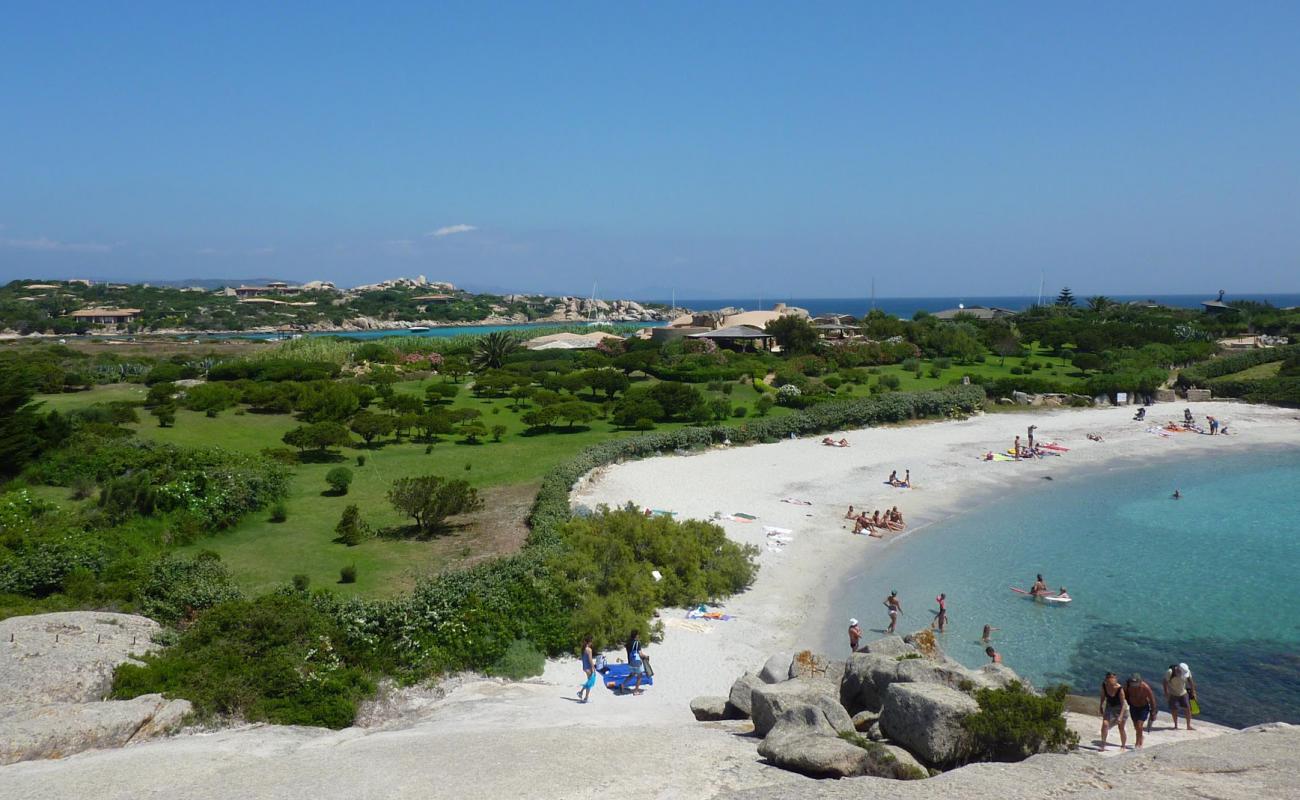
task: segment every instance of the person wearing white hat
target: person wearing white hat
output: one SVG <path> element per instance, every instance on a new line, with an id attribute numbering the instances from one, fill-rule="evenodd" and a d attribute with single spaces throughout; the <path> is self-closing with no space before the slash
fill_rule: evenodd
<path id="1" fill-rule="evenodd" d="M 856 618 L 850 618 L 849 623 L 848 634 L 851 652 L 856 652 L 862 635 L 862 631 Z"/>
<path id="2" fill-rule="evenodd" d="M 1174 724 L 1174 729 L 1177 730 L 1180 710 L 1186 718 L 1186 730 L 1193 731 L 1191 701 L 1195 699 L 1196 688 L 1190 670 L 1186 663 L 1172 664 L 1165 674 L 1163 681 L 1163 688 Z"/>

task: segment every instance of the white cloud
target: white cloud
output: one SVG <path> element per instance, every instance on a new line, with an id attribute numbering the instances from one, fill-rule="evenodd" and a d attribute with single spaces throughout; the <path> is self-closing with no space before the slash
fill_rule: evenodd
<path id="1" fill-rule="evenodd" d="M 0 239 L 0 246 L 13 249 L 44 252 L 106 253 L 113 250 L 115 245 L 95 243 L 71 243 L 54 240 L 44 237 L 34 239 L 20 239 L 6 238 Z"/>
<path id="2" fill-rule="evenodd" d="M 457 234 L 471 232 L 477 230 L 477 227 L 469 224 L 457 224 L 443 227 L 442 227 L 425 235 L 431 237 L 442 237 Z"/>

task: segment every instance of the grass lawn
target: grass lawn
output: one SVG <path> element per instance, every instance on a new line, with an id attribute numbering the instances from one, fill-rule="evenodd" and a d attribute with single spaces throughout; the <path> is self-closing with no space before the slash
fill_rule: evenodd
<path id="1" fill-rule="evenodd" d="M 1261 380 L 1276 377 L 1280 371 L 1283 362 L 1280 360 L 1256 365 L 1241 371 L 1221 376 L 1215 379 L 1227 381 L 1236 380 Z"/>
<path id="2" fill-rule="evenodd" d="M 1069 379 L 1078 375 L 1078 370 L 1069 361 L 1051 355 L 1049 351 L 1033 348 L 1026 357 L 1007 357 L 1004 364 L 1000 356 L 990 355 L 985 362 L 967 365 L 953 363 L 949 368 L 941 371 L 937 377 L 931 376 L 930 371 L 933 361 L 921 360 L 921 377 L 917 378 L 914 372 L 905 370 L 901 365 L 878 367 L 882 375 L 894 374 L 899 377 L 901 391 L 922 391 L 943 388 L 960 380 L 962 376 L 969 375 L 973 377 L 1004 378 L 1013 377 L 1011 368 L 1023 366 L 1028 360 L 1041 365 L 1031 376 L 1057 379 Z"/>
<path id="3" fill-rule="evenodd" d="M 107 403 L 116 401 L 135 402 L 144 401 L 148 389 L 141 384 L 107 384 L 85 391 L 54 394 L 41 394 L 36 396 L 36 400 L 45 404 L 45 409 L 66 412 L 81 409 L 97 403 Z"/>

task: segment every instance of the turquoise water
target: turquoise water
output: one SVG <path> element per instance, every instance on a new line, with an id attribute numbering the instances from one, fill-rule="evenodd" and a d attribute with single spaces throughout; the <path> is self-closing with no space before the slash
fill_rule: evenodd
<path id="1" fill-rule="evenodd" d="M 1238 727 L 1273 720 L 1300 722 L 1300 596 L 1296 574 L 1300 564 L 1300 452 L 1295 449 L 1153 464 L 1057 478 L 913 534 L 878 553 L 832 602 L 838 612 L 822 634 L 834 651 L 846 648 L 843 617 L 858 616 L 867 628 L 883 629 L 887 621 L 882 602 L 890 589 L 898 589 L 906 612 L 899 631 L 923 628 L 933 617 L 937 593 L 947 592 L 950 623 L 941 645 L 953 656 L 971 666 L 987 662 L 979 637 L 984 623 L 999 628 L 992 641 L 1007 663 L 1038 685 L 1066 682 L 1078 693 L 1094 694 L 1105 672 L 1142 673 L 1159 692 L 1159 676 L 1172 663 L 1187 662 L 1197 682 L 1203 715 L 1208 720 Z M 1054 590 L 1064 584 L 1075 601 L 1064 607 L 1038 603 L 1008 591 L 1012 584 L 1027 588 L 1039 571 Z M 1180 501 L 1169 498 L 1176 487 L 1185 495 Z"/>

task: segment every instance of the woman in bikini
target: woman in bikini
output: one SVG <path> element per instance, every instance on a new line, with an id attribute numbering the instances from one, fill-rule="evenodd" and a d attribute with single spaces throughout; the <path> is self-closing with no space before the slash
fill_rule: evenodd
<path id="1" fill-rule="evenodd" d="M 1100 690 L 1099 711 L 1102 719 L 1100 751 L 1106 751 L 1108 733 L 1112 725 L 1118 728 L 1121 741 L 1121 750 L 1127 749 L 1127 735 L 1125 726 L 1127 700 L 1124 689 L 1113 672 L 1107 672 Z"/>

